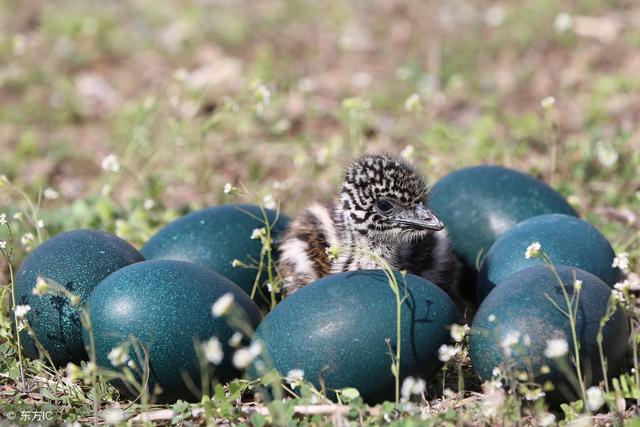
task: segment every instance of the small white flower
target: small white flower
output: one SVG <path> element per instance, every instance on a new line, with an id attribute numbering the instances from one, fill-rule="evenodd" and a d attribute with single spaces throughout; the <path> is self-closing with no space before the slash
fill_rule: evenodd
<path id="1" fill-rule="evenodd" d="M 107 357 L 112 365 L 115 367 L 125 364 L 129 359 L 128 351 L 125 347 L 121 345 L 114 348 L 108 353 Z"/>
<path id="2" fill-rule="evenodd" d="M 417 112 L 421 110 L 422 108 L 422 103 L 418 94 L 415 93 L 411 95 L 405 100 L 404 107 L 407 112 Z"/>
<path id="3" fill-rule="evenodd" d="M 146 198 L 143 203 L 143 208 L 146 210 L 150 210 L 154 208 L 155 206 L 155 202 L 154 200 L 150 198 Z"/>
<path id="4" fill-rule="evenodd" d="M 253 230 L 251 236 L 249 237 L 253 240 L 262 240 L 266 235 L 266 229 L 263 227 L 259 228 L 257 228 Z"/>
<path id="5" fill-rule="evenodd" d="M 544 351 L 544 355 L 548 358 L 559 358 L 564 356 L 568 353 L 569 349 L 567 341 L 563 338 L 555 338 L 546 341 L 546 347 Z"/>
<path id="6" fill-rule="evenodd" d="M 529 259 L 533 257 L 537 257 L 539 255 L 541 248 L 541 244 L 538 242 L 534 242 L 528 246 L 525 252 L 525 259 Z"/>
<path id="7" fill-rule="evenodd" d="M 40 229 L 45 227 L 43 226 L 45 225 L 43 220 L 41 219 L 36 222 L 36 227 Z"/>
<path id="8" fill-rule="evenodd" d="M 242 263 L 241 261 L 237 259 L 233 259 L 231 263 L 232 267 L 236 268 L 242 265 Z"/>
<path id="9" fill-rule="evenodd" d="M 82 369 L 78 366 L 70 362 L 67 364 L 65 369 L 66 373 L 66 378 L 71 381 L 75 381 L 81 377 L 83 373 Z"/>
<path id="10" fill-rule="evenodd" d="M 36 284 L 32 290 L 32 294 L 37 296 L 41 296 L 46 294 L 49 288 L 49 286 L 45 279 L 39 276 L 38 275 L 36 282 Z"/>
<path id="11" fill-rule="evenodd" d="M 278 206 L 277 205 L 272 195 L 270 194 L 268 194 L 263 197 L 263 203 L 265 208 L 270 209 L 274 209 Z"/>
<path id="12" fill-rule="evenodd" d="M 552 413 L 547 412 L 543 412 L 543 413 L 538 415 L 537 419 L 538 423 L 541 427 L 546 427 L 550 426 L 554 424 L 556 420 L 556 416 Z"/>
<path id="13" fill-rule="evenodd" d="M 556 98 L 552 96 L 550 96 L 543 98 L 540 102 L 540 104 L 543 109 L 548 111 L 554 107 L 556 103 Z"/>
<path id="14" fill-rule="evenodd" d="M 231 347 L 237 348 L 241 344 L 243 336 L 240 332 L 235 332 L 231 337 L 228 342 Z"/>
<path id="15" fill-rule="evenodd" d="M 45 199 L 47 199 L 54 200 L 59 198 L 59 194 L 55 189 L 51 188 L 47 188 L 43 191 L 43 195 Z"/>
<path id="16" fill-rule="evenodd" d="M 574 282 L 574 287 L 575 291 L 580 291 L 582 289 L 583 281 L 579 279 L 576 279 Z"/>
<path id="17" fill-rule="evenodd" d="M 590 411 L 596 411 L 602 407 L 605 402 L 603 393 L 601 389 L 596 386 L 592 386 L 586 390 L 586 400 L 587 400 L 586 404 Z"/>
<path id="18" fill-rule="evenodd" d="M 615 289 L 622 292 L 627 291 L 630 289 L 630 283 L 628 280 L 624 280 L 621 282 L 619 282 L 614 285 L 614 289 Z"/>
<path id="19" fill-rule="evenodd" d="M 103 413 L 104 422 L 107 424 L 118 424 L 122 422 L 126 419 L 126 415 L 124 411 L 118 408 L 113 407 L 105 410 Z"/>
<path id="20" fill-rule="evenodd" d="M 0 240 L 0 249 L 6 249 L 7 242 L 3 240 Z"/>
<path id="21" fill-rule="evenodd" d="M 127 366 L 132 369 L 136 369 L 137 368 L 137 364 L 132 360 L 131 359 L 127 361 Z"/>
<path id="22" fill-rule="evenodd" d="M 482 408 L 483 415 L 487 417 L 496 417 L 504 403 L 506 395 L 500 384 L 494 381 L 488 381 L 482 384 L 483 393 Z"/>
<path id="23" fill-rule="evenodd" d="M 286 376 L 287 380 L 294 390 L 299 384 L 300 384 L 304 377 L 304 371 L 301 369 L 293 369 L 288 372 Z"/>
<path id="24" fill-rule="evenodd" d="M 226 182 L 223 189 L 224 193 L 225 194 L 229 194 L 233 191 L 235 190 L 235 189 L 231 183 L 227 182 L 227 184 Z"/>
<path id="25" fill-rule="evenodd" d="M 595 149 L 598 162 L 607 168 L 612 168 L 617 162 L 619 158 L 619 155 L 617 151 L 608 145 L 601 141 L 597 143 Z"/>
<path id="26" fill-rule="evenodd" d="M 118 173 L 120 170 L 120 165 L 118 156 L 114 154 L 110 154 L 104 158 L 103 159 L 101 163 L 102 169 L 109 172 Z"/>
<path id="27" fill-rule="evenodd" d="M 234 303 L 234 298 L 233 294 L 228 292 L 223 295 L 213 304 L 212 309 L 212 313 L 214 317 L 220 317 L 225 315 L 230 310 Z"/>
<path id="28" fill-rule="evenodd" d="M 443 362 L 447 362 L 453 358 L 460 352 L 460 348 L 456 346 L 452 346 L 444 344 L 439 348 L 438 353 L 439 360 Z"/>
<path id="29" fill-rule="evenodd" d="M 213 364 L 218 365 L 222 362 L 224 354 L 222 346 L 220 342 L 217 337 L 212 337 L 205 342 L 201 344 L 206 359 Z"/>
<path id="30" fill-rule="evenodd" d="M 538 388 L 534 388 L 526 391 L 525 396 L 524 396 L 526 400 L 531 401 L 536 401 L 544 397 L 546 394 L 542 389 Z"/>
<path id="31" fill-rule="evenodd" d="M 456 342 L 461 342 L 469 331 L 470 331 L 470 327 L 467 325 L 462 325 L 454 324 L 451 326 L 451 330 L 450 332 L 452 339 Z"/>
<path id="32" fill-rule="evenodd" d="M 519 343 L 521 333 L 517 331 L 509 331 L 503 339 L 500 345 L 502 348 L 505 356 L 510 356 L 512 347 Z"/>
<path id="33" fill-rule="evenodd" d="M 408 399 L 412 395 L 419 395 L 423 393 L 426 388 L 426 381 L 420 378 L 417 379 L 411 376 L 407 376 L 403 381 L 401 388 L 401 394 L 403 398 Z"/>
<path id="34" fill-rule="evenodd" d="M 21 238 L 21 244 L 24 246 L 30 246 L 35 242 L 35 238 L 33 234 L 31 233 L 25 233 Z"/>
<path id="35" fill-rule="evenodd" d="M 24 318 L 31 309 L 31 305 L 16 305 L 15 312 L 15 316 L 18 318 Z"/>
<path id="36" fill-rule="evenodd" d="M 496 318 L 497 317 L 493 314 L 490 314 L 487 319 L 490 322 L 495 322 Z"/>
<path id="37" fill-rule="evenodd" d="M 625 300 L 625 294 L 617 290 L 612 290 L 611 293 L 612 298 L 617 301 L 622 302 L 626 301 Z"/>
<path id="38" fill-rule="evenodd" d="M 415 149 L 413 145 L 408 145 L 401 151 L 400 156 L 406 159 L 411 159 L 413 158 L 415 153 Z"/>
<path id="39" fill-rule="evenodd" d="M 613 268 L 619 268 L 626 273 L 629 269 L 629 256 L 628 252 L 621 252 L 621 253 L 615 256 L 612 265 Z"/>
<path id="40" fill-rule="evenodd" d="M 7 224 L 6 213 L 0 213 L 0 225 L 4 225 Z"/>
<path id="41" fill-rule="evenodd" d="M 239 369 L 243 369 L 247 368 L 256 357 L 261 353 L 262 349 L 262 344 L 258 341 L 256 341 L 248 347 L 241 348 L 235 351 L 232 361 L 234 366 Z"/>
<path id="42" fill-rule="evenodd" d="M 502 375 L 502 372 L 500 368 L 498 367 L 494 367 L 492 371 L 492 376 L 494 377 L 498 377 Z"/>
<path id="43" fill-rule="evenodd" d="M 561 33 L 567 31 L 573 27 L 573 21 L 572 17 L 568 13 L 562 12 L 557 15 L 554 21 L 554 28 L 556 32 Z"/>

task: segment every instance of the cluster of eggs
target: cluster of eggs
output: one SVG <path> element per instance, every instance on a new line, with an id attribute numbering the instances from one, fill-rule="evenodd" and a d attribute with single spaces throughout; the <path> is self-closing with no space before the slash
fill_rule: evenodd
<path id="1" fill-rule="evenodd" d="M 217 338 L 224 356 L 215 372 L 222 382 L 241 375 L 230 361 L 235 350 L 228 342 L 237 330 L 224 318 L 212 316 L 212 305 L 229 292 L 266 350 L 260 360 L 285 375 L 293 369 L 303 370 L 306 379 L 329 390 L 355 386 L 368 403 L 384 400 L 393 396 L 394 386 L 390 354 L 399 351 L 399 375 L 431 378 L 439 370 L 438 348 L 450 342 L 449 327 L 462 319 L 447 293 L 420 277 L 375 270 L 342 273 L 322 278 L 286 298 L 264 317 L 251 296 L 256 280 L 256 269 L 240 268 L 234 260 L 253 265 L 261 256 L 262 243 L 250 237 L 254 229 L 264 227 L 264 214 L 272 225 L 272 237 L 276 242 L 289 221 L 286 216 L 250 205 L 225 205 L 194 212 L 164 227 L 139 251 L 117 237 L 96 230 L 79 230 L 60 234 L 33 250 L 16 275 L 17 304 L 30 304 L 28 319 L 33 335 L 22 333 L 23 349 L 30 357 L 38 357 L 44 348 L 57 366 L 87 359 L 87 349 L 95 352 L 97 364 L 111 369 L 110 352 L 124 342 L 135 340 L 143 344 L 148 358 L 150 386 L 160 385 L 162 402 L 197 398 L 192 384 L 199 384 L 201 367 L 195 343 Z M 596 342 L 600 321 L 607 308 L 609 289 L 619 278 L 620 272 L 611 266 L 614 254 L 608 242 L 596 229 L 581 219 L 559 194 L 537 179 L 509 169 L 483 166 L 453 172 L 435 185 L 430 206 L 446 224 L 457 255 L 478 278 L 478 300 L 482 302 L 473 323 L 470 350 L 473 366 L 481 378 L 491 378 L 493 367 L 531 365 L 541 373 L 535 380 L 567 380 L 544 354 L 546 340 L 554 338 L 572 339 L 570 321 L 556 308 L 564 305 L 558 276 L 570 289 L 581 279 L 576 312 L 581 354 L 591 381 L 599 380 L 600 364 Z M 609 366 L 619 366 L 624 357 L 628 332 L 625 317 L 618 309 L 603 329 L 604 347 Z M 538 258 L 525 259 L 524 252 L 531 241 L 539 242 L 556 266 L 557 277 Z M 67 289 L 35 296 L 39 277 Z M 528 342 L 516 351 L 505 353 L 502 343 L 515 334 Z M 65 293 L 76 295 L 88 312 L 88 322 L 81 322 L 79 306 L 71 304 Z"/>

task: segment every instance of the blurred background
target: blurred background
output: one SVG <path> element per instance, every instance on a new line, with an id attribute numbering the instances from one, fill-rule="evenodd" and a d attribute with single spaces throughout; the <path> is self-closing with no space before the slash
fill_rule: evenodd
<path id="1" fill-rule="evenodd" d="M 349 1 L 271 0 L 202 0 L 68 1 L 0 0 L 0 176 L 0 208 L 15 220 L 16 258 L 48 235 L 73 228 L 92 227 L 114 232 L 139 246 L 160 226 L 186 211 L 206 205 L 243 200 L 271 205 L 276 201 L 290 214 L 311 200 L 331 200 L 348 160 L 364 151 L 387 150 L 412 159 L 435 181 L 453 169 L 474 164 L 501 164 L 529 172 L 551 182 L 588 219 L 603 229 L 616 247 L 628 247 L 629 229 L 640 230 L 636 213 L 640 205 L 640 3 L 630 0 L 538 1 L 394 0 Z M 224 194 L 226 182 L 238 188 L 243 196 Z"/>

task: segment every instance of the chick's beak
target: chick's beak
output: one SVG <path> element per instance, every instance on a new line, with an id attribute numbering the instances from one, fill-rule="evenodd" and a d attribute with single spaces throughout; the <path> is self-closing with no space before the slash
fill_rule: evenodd
<path id="1" fill-rule="evenodd" d="M 444 225 L 431 210 L 422 205 L 417 205 L 415 209 L 404 213 L 404 214 L 394 219 L 396 223 L 410 227 L 417 230 L 443 230 Z"/>

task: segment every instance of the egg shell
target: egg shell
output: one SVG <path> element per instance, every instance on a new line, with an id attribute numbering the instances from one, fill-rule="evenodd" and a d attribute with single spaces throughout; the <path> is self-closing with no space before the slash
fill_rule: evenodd
<path id="1" fill-rule="evenodd" d="M 562 366 L 572 366 L 568 353 L 562 359 L 550 359 L 544 354 L 550 339 L 563 339 L 568 343 L 569 353 L 574 351 L 570 320 L 551 301 L 566 311 L 568 307 L 561 287 L 552 271 L 547 266 L 537 265 L 520 271 L 510 276 L 490 293 L 481 305 L 473 321 L 469 349 L 473 367 L 482 380 L 491 380 L 494 367 L 499 367 L 504 372 L 508 364 L 513 372 L 532 372 L 537 383 L 543 384 L 548 380 L 555 386 L 555 390 L 547 392 L 547 400 L 554 404 L 575 400 L 579 395 L 563 372 Z M 597 339 L 600 322 L 607 310 L 611 289 L 601 280 L 590 273 L 572 267 L 555 265 L 555 269 L 562 280 L 570 298 L 574 291 L 574 276 L 583 283 L 576 304 L 577 308 L 576 334 L 580 343 L 581 365 L 587 387 L 597 383 L 602 377 Z M 625 357 L 629 332 L 628 320 L 619 307 L 603 329 L 603 351 L 608 364 L 610 376 L 618 374 L 622 368 Z M 509 340 L 517 337 L 517 343 L 513 346 L 505 345 Z M 551 369 L 548 374 L 541 373 L 544 365 Z"/>
<path id="2" fill-rule="evenodd" d="M 283 376 L 293 369 L 303 369 L 305 378 L 318 387 L 323 383 L 329 390 L 355 386 L 366 401 L 375 402 L 393 397 L 394 385 L 388 343 L 395 349 L 397 333 L 396 323 L 397 309 L 396 297 L 383 270 L 366 270 L 340 273 L 328 276 L 306 286 L 285 299 L 267 315 L 257 330 L 257 337 L 264 342 L 268 356 L 265 365 L 275 367 Z M 401 307 L 401 377 L 412 375 L 430 379 L 441 366 L 438 355 L 439 346 L 450 342 L 449 326 L 460 318 L 453 301 L 440 288 L 417 276 L 406 275 L 406 282 L 400 274 L 395 273 L 402 296 L 406 298 Z"/>
<path id="3" fill-rule="evenodd" d="M 241 309 L 248 324 L 255 328 L 261 320 L 261 313 L 253 301 L 236 285 L 221 275 L 201 266 L 181 261 L 165 260 L 154 260 L 142 262 L 120 270 L 106 278 L 93 292 L 87 303 L 95 345 L 97 364 L 105 368 L 114 369 L 108 356 L 111 350 L 125 343 L 131 343 L 130 336 L 134 337 L 148 347 L 150 374 L 150 391 L 157 383 L 163 390 L 158 401 L 172 402 L 178 399 L 195 400 L 199 397 L 194 396 L 185 383 L 184 375 L 191 378 L 196 387 L 200 387 L 200 367 L 195 348 L 196 342 L 203 342 L 214 336 L 222 343 L 225 358 L 213 373 L 223 382 L 240 375 L 233 367 L 230 361 L 232 352 L 227 340 L 237 331 L 227 323 L 226 317 L 213 317 L 212 306 L 223 294 L 232 293 L 235 306 Z M 137 363 L 134 370 L 140 378 L 143 364 L 136 354 L 134 346 L 130 346 L 129 356 Z M 115 384 L 128 397 L 136 397 L 121 382 Z M 90 333 L 85 329 L 84 334 L 85 344 L 90 345 Z"/>
<path id="4" fill-rule="evenodd" d="M 575 216 L 579 216 L 560 194 L 543 182 L 530 175 L 514 170 L 498 166 L 475 166 L 454 171 L 441 179 L 433 186 L 430 207 L 444 223 L 453 244 L 454 251 L 468 267 L 477 270 L 477 261 L 499 237 L 519 222 L 534 216 L 550 213 L 559 213 Z"/>
<path id="5" fill-rule="evenodd" d="M 237 259 L 247 264 L 255 264 L 260 258 L 262 244 L 259 239 L 251 239 L 253 230 L 265 226 L 261 209 L 254 205 L 235 205 L 231 204 L 207 208 L 187 215 L 178 219 L 161 229 L 140 249 L 146 259 L 166 259 L 190 262 L 207 267 L 228 278 L 242 288 L 247 294 L 251 294 L 257 273 L 256 269 L 232 266 L 233 259 Z M 286 216 L 269 209 L 264 209 L 272 227 L 272 238 L 274 243 L 285 229 L 289 221 Z M 278 253 L 274 250 L 274 256 Z"/>
<path id="6" fill-rule="evenodd" d="M 576 217 L 560 214 L 547 214 L 531 218 L 518 224 L 501 236 L 492 246 L 485 257 L 478 276 L 478 301 L 482 301 L 496 285 L 515 272 L 545 262 L 539 257 L 525 258 L 526 249 L 532 242 L 539 242 L 544 252 L 550 259 L 552 263 L 576 267 L 594 274 L 611 287 L 620 280 L 620 269 L 612 267 L 615 254 L 609 242 L 596 228 L 587 222 Z"/>
<path id="7" fill-rule="evenodd" d="M 61 233 L 43 243 L 34 249 L 22 264 L 15 277 L 16 304 L 31 306 L 27 319 L 39 342 L 48 353 L 55 365 L 62 366 L 69 362 L 77 363 L 88 358 L 83 343 L 79 306 L 72 306 L 68 298 L 59 294 L 49 294 L 37 296 L 32 293 L 39 276 L 49 281 L 53 281 L 79 297 L 81 303 L 85 302 L 93 290 L 105 277 L 126 266 L 143 260 L 142 255 L 127 242 L 111 234 L 96 230 L 85 229 Z M 35 343 L 25 330 L 21 334 L 21 341 L 25 354 L 32 358 L 39 356 Z"/>

